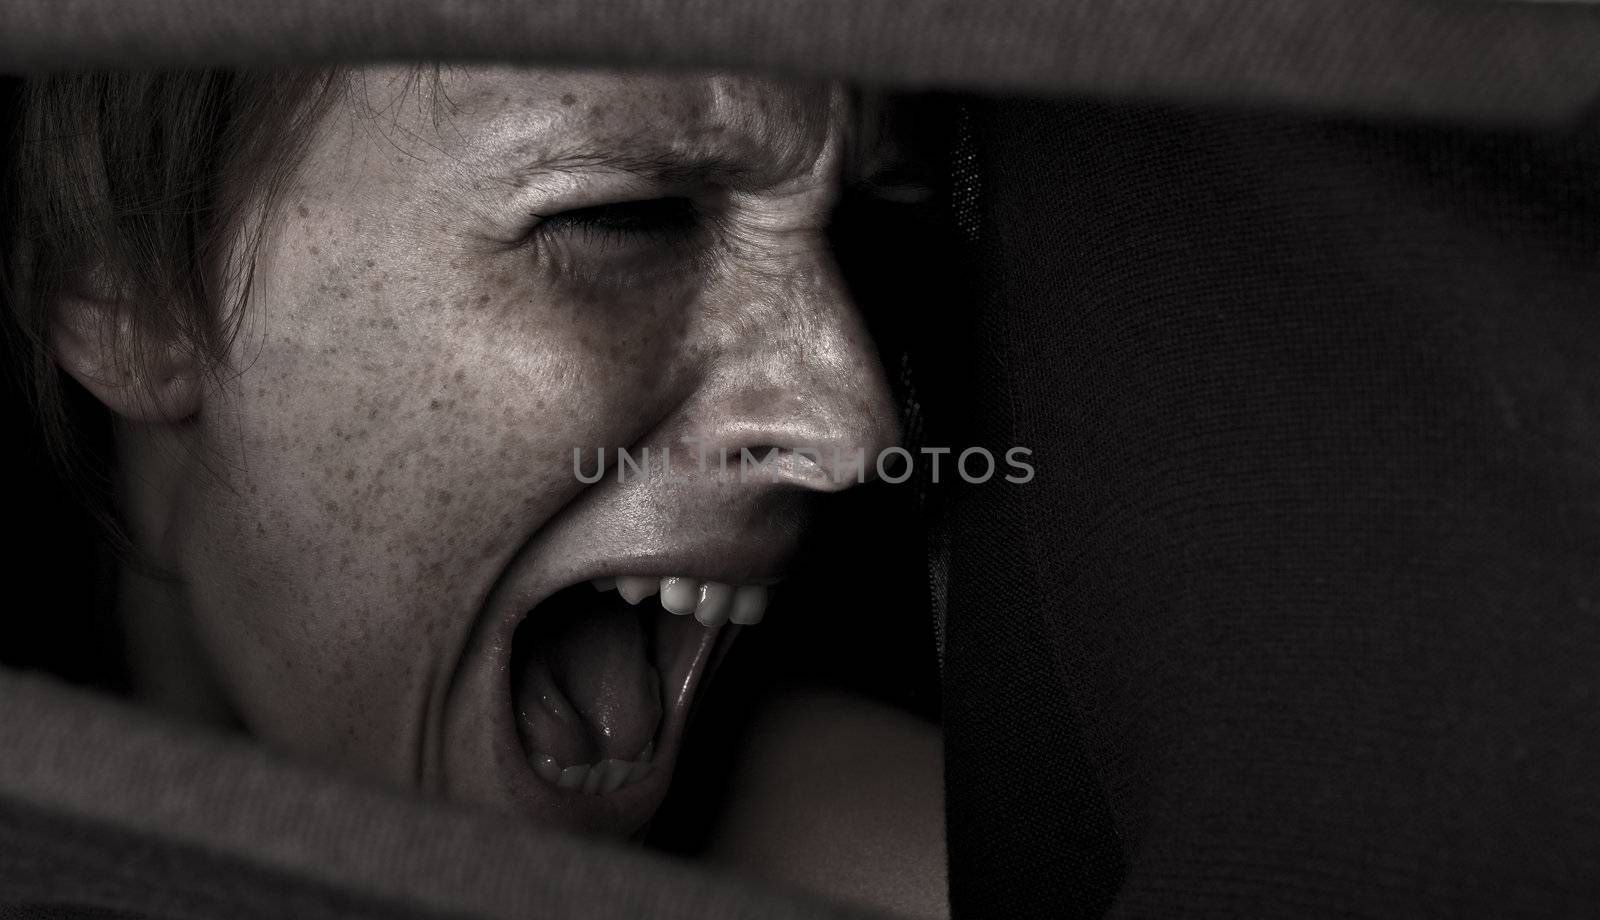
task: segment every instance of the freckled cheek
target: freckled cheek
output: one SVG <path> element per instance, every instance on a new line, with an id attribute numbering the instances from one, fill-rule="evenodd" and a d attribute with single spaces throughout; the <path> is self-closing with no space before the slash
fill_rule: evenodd
<path id="1" fill-rule="evenodd" d="M 493 334 L 522 352 L 509 358 L 517 363 L 529 363 L 529 352 L 538 355 L 533 360 L 561 368 L 561 377 L 578 382 L 567 393 L 546 387 L 540 394 L 550 406 L 567 406 L 589 420 L 603 422 L 615 414 L 635 415 L 651 411 L 653 404 L 671 398 L 677 384 L 696 363 L 690 324 L 695 313 L 695 290 L 664 285 L 649 289 L 576 291 L 557 284 L 539 285 L 528 283 L 497 292 L 483 307 L 499 320 Z"/>
<path id="2" fill-rule="evenodd" d="M 525 534 L 572 483 L 572 449 L 627 444 L 642 421 L 669 408 L 677 380 L 694 359 L 686 341 L 685 307 L 637 293 L 600 302 L 539 283 L 523 255 L 510 255 L 492 264 L 459 259 L 454 273 L 411 266 L 412 275 L 380 253 L 357 264 L 305 273 L 292 302 L 275 310 L 281 321 L 243 365 L 240 459 L 252 478 L 253 512 L 278 537 L 303 551 L 290 565 L 336 583 L 382 575 L 392 586 L 426 574 L 435 584 L 463 580 Z M 387 277 L 386 286 L 353 303 L 337 292 Z"/>
<path id="3" fill-rule="evenodd" d="M 268 734 L 351 758 L 381 759 L 405 733 L 415 687 L 460 641 L 482 597 L 516 549 L 576 491 L 571 448 L 619 445 L 672 400 L 664 381 L 683 354 L 677 333 L 648 311 L 641 323 L 545 300 L 514 282 L 482 313 L 464 294 L 414 313 L 303 308 L 299 326 L 281 327 L 241 364 L 232 418 L 214 442 L 237 448 L 238 497 L 226 512 L 232 537 L 211 572 L 253 573 L 253 582 L 223 576 L 208 588 L 210 607 L 239 617 L 217 625 L 254 724 Z M 302 727 L 313 708 L 326 732 L 307 736 Z"/>
<path id="4" fill-rule="evenodd" d="M 358 391 L 352 378 L 313 376 L 315 364 L 283 360 L 281 355 L 262 363 L 306 384 L 280 394 L 259 386 L 253 406 L 241 407 L 238 422 L 251 436 L 245 441 L 239 504 L 207 513 L 227 518 L 237 538 L 213 542 L 199 568 L 214 574 L 202 588 L 201 608 L 217 612 L 205 629 L 253 730 L 299 749 L 368 767 L 383 763 L 401 748 L 415 710 L 415 695 L 459 643 L 484 592 L 529 520 L 523 503 L 505 495 L 514 481 L 480 476 L 495 441 L 480 404 L 452 394 L 447 373 L 430 397 L 410 375 L 370 377 Z M 372 403 L 373 394 L 390 391 L 411 394 L 394 405 Z M 528 458 L 516 456 L 493 473 L 529 468 Z M 365 405 L 379 407 L 379 418 L 367 419 Z"/>

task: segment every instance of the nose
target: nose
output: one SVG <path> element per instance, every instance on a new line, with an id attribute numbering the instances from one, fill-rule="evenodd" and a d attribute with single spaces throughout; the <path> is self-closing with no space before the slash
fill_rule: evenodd
<path id="1" fill-rule="evenodd" d="M 812 252 L 780 272 L 766 270 L 742 285 L 717 325 L 719 332 L 702 385 L 682 414 L 683 429 L 715 463 L 726 457 L 722 474 L 746 481 L 772 482 L 819 491 L 837 491 L 876 478 L 878 459 L 901 440 L 897 412 L 877 350 L 831 256 Z"/>

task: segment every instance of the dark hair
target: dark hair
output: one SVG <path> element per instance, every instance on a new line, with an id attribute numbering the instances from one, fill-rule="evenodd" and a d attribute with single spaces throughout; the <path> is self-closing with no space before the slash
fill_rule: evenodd
<path id="1" fill-rule="evenodd" d="M 136 350 L 155 338 L 188 348 L 204 373 L 216 371 L 241 314 L 263 223 L 254 216 L 270 214 L 299 159 L 337 79 L 337 70 L 94 72 L 39 76 L 21 82 L 10 162 L 3 178 L 0 274 L 16 368 L 49 454 L 120 553 L 131 547 L 110 503 L 110 472 L 83 451 L 86 426 L 103 430 L 110 422 L 104 410 L 87 420 L 68 412 L 68 387 L 50 346 L 49 303 L 58 292 L 92 285 L 94 290 L 140 303 L 143 340 L 129 343 Z"/>

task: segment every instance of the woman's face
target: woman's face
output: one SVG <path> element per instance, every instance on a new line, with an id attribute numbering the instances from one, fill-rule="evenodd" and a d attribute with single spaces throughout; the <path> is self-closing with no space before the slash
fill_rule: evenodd
<path id="1" fill-rule="evenodd" d="M 842 165 L 850 112 L 837 89 L 730 77 L 666 77 L 451 68 L 435 83 L 401 69 L 365 72 L 326 117 L 262 247 L 244 323 L 220 380 L 205 384 L 199 416 L 177 427 L 129 429 L 124 440 L 139 530 L 180 576 L 179 603 L 224 694 L 250 730 L 283 746 L 452 797 L 501 804 L 565 827 L 629 834 L 645 823 L 663 797 L 691 697 L 707 663 L 736 630 L 665 612 L 660 594 L 632 606 L 591 579 L 681 576 L 663 600 L 702 606 L 705 619 L 756 615 L 762 585 L 782 575 L 816 496 L 837 489 L 833 453 L 871 458 L 898 438 L 881 366 L 823 240 Z M 582 482 L 575 473 L 575 447 L 592 475 L 596 448 L 672 449 L 673 474 Z M 720 474 L 716 456 L 777 448 L 776 477 Z"/>

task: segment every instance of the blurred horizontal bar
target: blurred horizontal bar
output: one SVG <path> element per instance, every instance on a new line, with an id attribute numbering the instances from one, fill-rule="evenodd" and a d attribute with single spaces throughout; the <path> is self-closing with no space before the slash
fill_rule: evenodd
<path id="1" fill-rule="evenodd" d="M 1600 8 L 1592 3 L 1543 0 L 326 0 L 6 0 L 0 7 L 0 70 L 11 72 L 102 66 L 185 66 L 427 58 L 736 69 L 850 79 L 904 87 L 1040 93 L 1284 107 L 1367 115 L 1545 125 L 1576 118 L 1600 92 Z"/>

